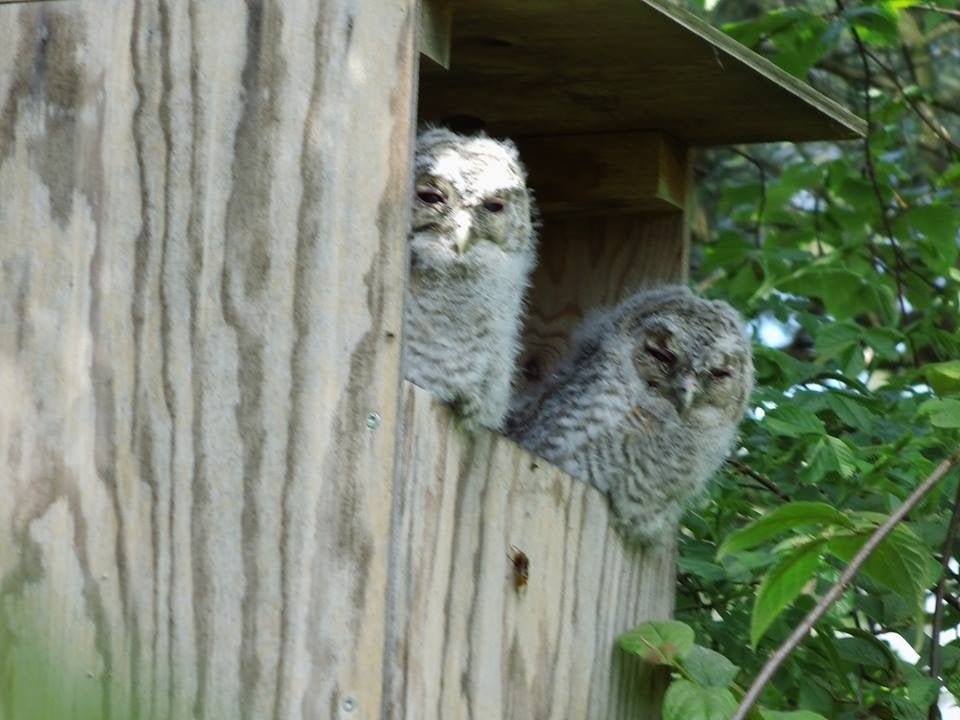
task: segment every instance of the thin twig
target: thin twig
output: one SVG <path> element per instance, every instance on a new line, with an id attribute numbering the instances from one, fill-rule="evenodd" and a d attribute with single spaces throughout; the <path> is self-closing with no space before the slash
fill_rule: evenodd
<path id="1" fill-rule="evenodd" d="M 766 201 L 766 173 L 765 169 L 759 160 L 744 151 L 734 148 L 729 148 L 732 152 L 742 157 L 752 164 L 756 167 L 759 175 L 760 191 L 756 214 L 757 215 L 754 230 L 755 245 L 758 249 L 762 247 L 762 237 L 763 217 L 765 213 Z"/>
<path id="2" fill-rule="evenodd" d="M 897 294 L 901 315 L 907 315 L 903 284 L 899 266 L 905 262 L 893 232 L 887 212 L 887 206 L 880 189 L 869 141 L 873 131 L 870 91 L 872 84 L 872 76 L 866 48 L 855 26 L 848 22 L 849 29 L 859 52 L 864 76 L 864 119 L 867 124 L 867 132 L 864 138 L 864 148 L 866 169 L 878 204 L 882 223 L 897 260 L 893 267 L 897 288 Z M 841 15 L 845 10 L 842 0 L 834 0 Z M 877 254 L 873 242 L 868 240 L 868 246 L 873 256 Z"/>
<path id="3" fill-rule="evenodd" d="M 864 78 L 862 73 L 832 61 L 825 61 L 818 64 L 817 68 L 831 74 L 852 82 L 863 82 Z M 942 97 L 931 96 L 926 101 L 929 105 L 943 111 L 960 115 L 960 105 Z M 880 78 L 875 80 L 875 84 L 887 89 L 897 89 L 892 82 Z"/>
<path id="4" fill-rule="evenodd" d="M 744 720 L 765 687 L 782 663 L 809 633 L 815 624 L 842 594 L 861 566 L 875 549 L 894 528 L 916 505 L 960 460 L 960 448 L 944 460 L 874 532 L 855 555 L 835 583 L 784 642 L 770 656 L 750 686 L 730 720 Z"/>
<path id="5" fill-rule="evenodd" d="M 947 8 L 925 5 L 910 5 L 909 9 L 923 10 L 932 11 L 946 16 L 960 23 L 960 10 L 956 10 Z"/>
<path id="6" fill-rule="evenodd" d="M 943 294 L 944 288 L 939 286 L 909 264 L 901 266 L 901 269 L 911 273 L 924 283 L 937 294 Z M 879 262 L 882 270 L 889 270 L 889 265 L 877 256 L 858 254 L 860 258 L 868 262 Z"/>
<path id="7" fill-rule="evenodd" d="M 733 458 L 728 458 L 726 462 L 738 471 L 761 484 L 762 486 L 783 500 L 789 502 L 791 499 L 790 495 L 777 486 L 774 482 L 757 472 L 745 464 Z"/>
<path id="8" fill-rule="evenodd" d="M 935 608 L 932 622 L 930 658 L 930 677 L 939 682 L 940 668 L 940 636 L 943 618 L 943 606 L 946 589 L 946 581 L 958 528 L 960 524 L 960 483 L 958 483 L 957 492 L 954 500 L 952 512 L 947 534 L 944 544 L 942 562 L 943 570 L 937 585 L 935 596 Z M 936 699 L 931 705 L 928 712 L 928 720 L 940 720 L 940 714 Z"/>
<path id="9" fill-rule="evenodd" d="M 696 285 L 696 293 L 701 294 L 707 289 L 721 279 L 727 276 L 727 271 L 723 268 L 718 268 Z"/>
<path id="10" fill-rule="evenodd" d="M 815 199 L 813 214 L 813 218 L 815 235 L 815 242 L 817 250 L 817 256 L 821 257 L 825 254 L 821 240 L 822 229 L 821 218 L 821 196 L 818 190 L 814 197 Z"/>
<path id="11" fill-rule="evenodd" d="M 864 47 L 864 51 L 869 58 L 886 74 L 896 87 L 900 94 L 915 113 L 921 120 L 929 128 L 955 152 L 960 151 L 960 147 L 945 131 L 942 126 L 927 116 L 919 106 L 907 93 L 905 88 L 894 70 L 888 66 L 873 53 Z"/>

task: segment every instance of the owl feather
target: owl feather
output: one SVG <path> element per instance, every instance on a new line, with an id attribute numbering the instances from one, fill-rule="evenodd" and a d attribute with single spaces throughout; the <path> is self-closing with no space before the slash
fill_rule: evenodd
<path id="1" fill-rule="evenodd" d="M 516 398 L 507 431 L 518 443 L 607 493 L 625 536 L 644 544 L 656 544 L 671 536 L 688 501 L 700 493 L 729 452 L 753 386 L 753 367 L 750 348 L 740 316 L 727 303 L 699 298 L 683 286 L 666 286 L 634 295 L 612 309 L 601 311 L 586 319 L 574 335 L 569 353 L 548 377 Z"/>
<path id="2" fill-rule="evenodd" d="M 513 143 L 483 136 L 463 136 L 443 128 L 430 128 L 418 134 L 415 158 L 416 187 L 409 240 L 410 262 L 406 297 L 404 368 L 406 377 L 453 406 L 469 431 L 481 426 L 500 430 L 509 407 L 525 296 L 535 258 L 534 205 L 526 183 L 526 173 Z"/>

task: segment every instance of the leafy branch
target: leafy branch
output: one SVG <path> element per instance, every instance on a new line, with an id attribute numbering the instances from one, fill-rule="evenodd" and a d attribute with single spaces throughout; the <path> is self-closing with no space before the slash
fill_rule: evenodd
<path id="1" fill-rule="evenodd" d="M 869 556 L 891 532 L 935 485 L 960 461 L 960 449 L 940 464 L 874 532 L 855 555 L 836 582 L 781 645 L 771 655 L 750 686 L 730 720 L 744 720 L 766 685 L 786 658 L 802 641 L 816 624 L 841 595 Z"/>
<path id="2" fill-rule="evenodd" d="M 848 26 L 861 58 L 864 77 L 863 93 L 864 111 L 864 119 L 867 124 L 867 132 L 863 139 L 865 163 L 866 168 L 877 202 L 884 230 L 896 257 L 896 262 L 893 269 L 897 288 L 897 299 L 902 315 L 906 315 L 906 300 L 900 266 L 906 263 L 894 234 L 888 215 L 888 209 L 880 188 L 870 144 L 874 124 L 871 99 L 872 77 L 867 50 L 855 25 L 848 21 Z M 836 7 L 842 16 L 846 10 L 842 0 L 835 0 Z M 871 239 L 868 243 L 872 255 L 878 255 Z"/>
<path id="3" fill-rule="evenodd" d="M 944 545 L 942 563 L 942 569 L 935 593 L 935 604 L 931 632 L 930 667 L 930 676 L 935 680 L 939 680 L 941 669 L 941 650 L 940 639 L 943 617 L 943 608 L 946 592 L 946 581 L 949 571 L 949 563 L 953 556 L 953 551 L 960 521 L 960 484 L 959 482 L 954 500 L 948 530 Z M 940 714 L 935 701 L 931 706 L 928 714 L 929 720 L 939 720 Z"/>
<path id="4" fill-rule="evenodd" d="M 777 486 L 773 481 L 761 474 L 753 470 L 748 466 L 740 461 L 733 458 L 728 458 L 726 462 L 737 471 L 758 482 L 763 487 L 784 501 L 791 501 L 791 496 Z"/>

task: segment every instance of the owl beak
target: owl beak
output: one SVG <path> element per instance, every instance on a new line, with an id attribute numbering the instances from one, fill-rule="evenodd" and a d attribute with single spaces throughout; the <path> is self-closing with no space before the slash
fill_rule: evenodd
<path id="1" fill-rule="evenodd" d="M 697 383 L 696 376 L 692 373 L 684 373 L 678 379 L 674 387 L 675 404 L 678 410 L 681 415 L 685 414 L 691 406 L 697 390 Z"/>
<path id="2" fill-rule="evenodd" d="M 470 242 L 472 219 L 470 213 L 465 211 L 461 211 L 456 214 L 454 218 L 454 245 L 458 254 L 463 256 L 469 246 Z"/>

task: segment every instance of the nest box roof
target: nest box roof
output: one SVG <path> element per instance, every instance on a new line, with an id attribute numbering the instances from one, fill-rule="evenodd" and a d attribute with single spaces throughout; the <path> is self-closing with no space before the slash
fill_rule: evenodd
<path id="1" fill-rule="evenodd" d="M 664 0 L 470 0 L 455 5 L 449 39 L 449 70 L 431 61 L 421 62 L 420 120 L 442 121 L 456 115 L 478 119 L 491 133 L 518 136 L 659 130 L 693 146 L 787 140 L 798 141 L 853 138 L 865 134 L 866 124 L 853 113 L 696 17 Z"/>

